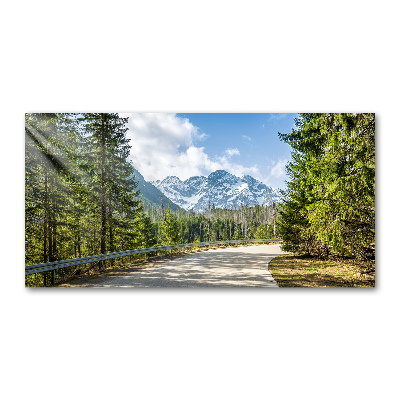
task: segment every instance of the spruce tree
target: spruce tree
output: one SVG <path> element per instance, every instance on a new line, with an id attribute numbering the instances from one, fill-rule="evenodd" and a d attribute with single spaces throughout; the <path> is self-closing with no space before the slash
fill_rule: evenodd
<path id="1" fill-rule="evenodd" d="M 67 255 L 64 243 L 69 241 L 69 232 L 65 228 L 69 212 L 70 202 L 78 201 L 77 191 L 75 187 L 78 171 L 76 165 L 76 157 L 81 141 L 79 134 L 76 130 L 76 122 L 72 114 L 26 114 L 25 119 L 25 206 L 26 228 L 26 262 L 29 263 L 53 261 Z"/>
<path id="2" fill-rule="evenodd" d="M 163 218 L 161 226 L 161 239 L 163 245 L 170 245 L 179 244 L 180 240 L 179 234 L 180 230 L 179 224 L 177 218 L 171 209 L 168 203 L 168 207 Z"/>
<path id="3" fill-rule="evenodd" d="M 136 210 L 136 217 L 133 223 L 134 241 L 134 248 L 145 248 L 152 247 L 157 244 L 157 240 L 155 234 L 155 228 L 150 217 L 144 209 L 142 202 L 142 199 L 139 199 L 139 204 Z"/>
<path id="4" fill-rule="evenodd" d="M 108 251 L 112 252 L 128 243 L 132 235 L 129 232 L 130 223 L 134 218 L 135 210 L 138 205 L 136 188 L 137 184 L 133 178 L 134 169 L 128 160 L 130 148 L 129 142 L 126 136 L 126 118 L 120 118 L 116 113 L 89 113 L 84 115 L 83 123 L 87 137 L 89 152 L 89 160 L 91 167 L 91 188 L 96 200 L 93 205 L 100 220 L 100 253 L 106 253 L 108 243 Z"/>
<path id="5" fill-rule="evenodd" d="M 296 120 L 296 128 L 289 134 L 279 136 L 293 147 L 292 159 L 287 168 L 290 179 L 280 212 L 281 218 L 280 227 L 286 250 L 304 251 L 321 256 L 325 256 L 330 253 L 355 257 L 365 257 L 373 253 L 371 245 L 375 239 L 375 114 L 342 114 L 326 113 L 324 114 L 300 114 L 300 118 Z"/>
<path id="6" fill-rule="evenodd" d="M 255 233 L 255 239 L 264 239 L 268 238 L 267 231 L 267 226 L 264 224 L 260 224 Z"/>

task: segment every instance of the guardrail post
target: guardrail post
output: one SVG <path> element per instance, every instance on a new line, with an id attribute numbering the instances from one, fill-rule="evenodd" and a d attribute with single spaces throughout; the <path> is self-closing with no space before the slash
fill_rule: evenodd
<path id="1" fill-rule="evenodd" d="M 55 284 L 55 270 L 52 270 L 51 273 L 51 285 L 54 286 Z"/>

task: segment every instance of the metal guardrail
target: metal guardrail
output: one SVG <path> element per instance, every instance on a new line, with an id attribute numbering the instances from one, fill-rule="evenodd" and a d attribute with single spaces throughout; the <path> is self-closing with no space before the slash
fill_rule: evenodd
<path id="1" fill-rule="evenodd" d="M 52 271 L 52 284 L 54 284 L 55 278 L 55 271 L 58 269 L 105 260 L 129 256 L 137 254 L 167 250 L 178 249 L 188 247 L 194 247 L 219 245 L 228 244 L 255 243 L 263 243 L 273 241 L 281 241 L 281 239 L 250 239 L 246 240 L 241 240 L 219 241 L 209 242 L 191 243 L 165 246 L 161 246 L 123 251 L 97 255 L 70 259 L 50 262 L 39 264 L 29 265 L 25 267 L 25 276 L 38 273 L 42 273 Z"/>

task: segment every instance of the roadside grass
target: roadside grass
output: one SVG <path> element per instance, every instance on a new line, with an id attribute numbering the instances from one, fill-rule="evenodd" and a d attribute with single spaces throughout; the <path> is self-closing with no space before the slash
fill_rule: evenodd
<path id="1" fill-rule="evenodd" d="M 284 255 L 274 258 L 269 264 L 269 270 L 276 281 L 279 287 L 375 287 L 375 263 L 370 261 L 363 261 L 351 259 L 336 259 L 320 260 L 309 257 L 294 255 Z"/>

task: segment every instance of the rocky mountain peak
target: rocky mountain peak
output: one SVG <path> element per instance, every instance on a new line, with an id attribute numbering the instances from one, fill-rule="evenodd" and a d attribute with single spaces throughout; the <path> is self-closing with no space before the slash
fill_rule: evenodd
<path id="1" fill-rule="evenodd" d="M 213 204 L 218 208 L 230 208 L 239 207 L 243 204 L 253 205 L 270 204 L 279 201 L 279 196 L 277 192 L 256 179 L 248 175 L 240 178 L 224 170 L 216 170 L 207 177 L 201 176 L 192 177 L 182 182 L 178 177 L 170 176 L 161 181 L 152 182 L 155 186 L 175 203 L 187 210 L 193 210 L 199 212 L 208 209 L 209 204 Z"/>

